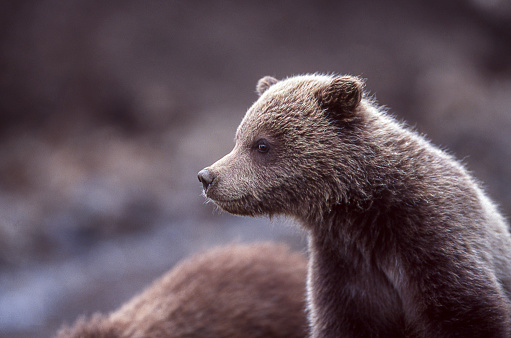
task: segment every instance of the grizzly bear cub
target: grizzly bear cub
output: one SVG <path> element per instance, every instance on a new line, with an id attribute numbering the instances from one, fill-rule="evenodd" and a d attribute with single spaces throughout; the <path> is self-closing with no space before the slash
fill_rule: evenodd
<path id="1" fill-rule="evenodd" d="M 305 337 L 307 333 L 307 321 L 305 311 L 305 290 L 307 263 L 302 254 L 290 252 L 289 248 L 282 244 L 261 243 L 248 245 L 233 245 L 196 255 L 181 263 L 154 283 L 145 291 L 108 316 L 97 314 L 90 318 L 81 318 L 71 327 L 64 327 L 58 332 L 57 338 L 70 338 L 163 337 L 176 338 L 215 337 L 219 338 L 242 337 L 252 338 L 279 337 Z"/>
<path id="2" fill-rule="evenodd" d="M 309 234 L 308 310 L 313 337 L 511 337 L 511 238 L 506 224 L 495 206 L 458 161 L 388 115 L 363 93 L 363 83 L 359 78 L 348 76 L 304 75 L 278 81 L 271 77 L 262 78 L 257 86 L 260 97 L 247 112 L 237 131 L 234 149 L 229 154 L 199 173 L 206 197 L 228 213 L 251 216 L 283 214 L 296 219 Z"/>

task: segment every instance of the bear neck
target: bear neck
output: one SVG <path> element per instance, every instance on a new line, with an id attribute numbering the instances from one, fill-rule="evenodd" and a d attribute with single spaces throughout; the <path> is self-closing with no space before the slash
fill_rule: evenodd
<path id="1" fill-rule="evenodd" d="M 309 298 L 311 311 L 312 337 L 343 336 L 347 327 L 351 329 L 353 336 L 405 337 L 409 334 L 405 330 L 403 306 L 394 285 L 396 273 L 395 266 L 399 251 L 400 239 L 408 240 L 414 236 L 413 232 L 406 233 L 406 229 L 412 228 L 416 220 L 424 217 L 424 211 L 416 205 L 423 206 L 419 196 L 413 196 L 404 184 L 397 184 L 406 181 L 406 173 L 402 168 L 389 166 L 382 175 L 382 163 L 373 163 L 374 167 L 367 167 L 363 182 L 354 186 L 360 190 L 348 192 L 345 199 L 332 205 L 325 205 L 315 210 L 322 210 L 301 219 L 303 226 L 308 230 L 309 236 L 310 266 L 309 271 Z M 354 296 L 347 301 L 358 300 L 357 304 L 346 304 L 347 300 L 343 292 L 351 292 Z M 379 328 L 377 332 L 370 331 L 375 328 Z"/>
<path id="2" fill-rule="evenodd" d="M 357 132 L 372 156 L 361 156 L 349 158 L 361 170 L 354 170 L 348 180 L 337 187 L 340 198 L 336 203 L 319 205 L 308 209 L 316 211 L 298 218 L 309 235 L 310 264 L 308 286 L 312 326 L 315 331 L 313 337 L 341 334 L 337 329 L 344 326 L 342 320 L 350 315 L 362 316 L 369 313 L 372 317 L 359 319 L 360 327 L 353 327 L 353 335 L 377 337 L 378 333 L 368 331 L 372 327 L 386 328 L 388 332 L 380 336 L 404 337 L 403 308 L 395 287 L 401 277 L 399 268 L 401 253 L 422 237 L 448 236 L 431 232 L 428 225 L 449 223 L 454 224 L 471 224 L 482 212 L 473 181 L 460 165 L 414 132 L 408 131 L 389 117 L 372 115 L 364 123 L 367 129 Z M 350 292 L 359 304 L 345 304 L 346 292 Z M 389 304 L 389 313 L 382 313 L 380 304 Z M 431 239 L 427 245 L 435 245 L 436 241 Z M 462 211 L 456 205 L 465 205 Z M 346 320 L 350 326 L 355 321 Z M 449 197 L 444 192 L 449 190 Z M 338 172 L 340 178 L 344 173 Z"/>
<path id="3" fill-rule="evenodd" d="M 432 219 L 441 217 L 452 210 L 443 210 L 444 206 L 448 206 L 444 199 L 446 189 L 458 193 L 452 196 L 465 204 L 472 204 L 475 209 L 478 205 L 478 201 L 467 201 L 465 196 L 475 196 L 474 183 L 460 164 L 416 133 L 404 127 L 392 118 L 381 112 L 369 102 L 364 102 L 359 113 L 361 119 L 352 128 L 343 130 L 339 147 L 339 163 L 350 163 L 351 167 L 340 165 L 336 172 L 332 172 L 333 179 L 322 188 L 315 189 L 318 193 L 325 192 L 329 196 L 335 196 L 325 202 L 314 203 L 302 209 L 303 213 L 295 215 L 306 230 L 310 230 L 312 236 L 331 241 L 353 241 L 359 245 L 366 242 L 371 248 L 374 244 L 370 241 L 376 236 L 390 236 L 392 232 L 409 224 L 425 217 Z M 325 201 L 321 196 L 312 201 Z"/>

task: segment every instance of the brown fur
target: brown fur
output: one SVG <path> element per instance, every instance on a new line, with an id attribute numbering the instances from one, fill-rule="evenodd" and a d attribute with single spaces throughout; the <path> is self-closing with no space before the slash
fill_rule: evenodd
<path id="1" fill-rule="evenodd" d="M 81 318 L 73 326 L 61 328 L 57 338 L 80 337 L 172 337 L 176 338 L 193 337 L 306 337 L 307 322 L 305 314 L 305 285 L 307 265 L 305 258 L 301 254 L 291 253 L 286 246 L 266 243 L 244 246 L 234 245 L 197 255 L 183 262 L 155 282 L 145 291 L 108 316 L 97 314 L 89 319 Z"/>
<path id="2" fill-rule="evenodd" d="M 314 337 L 509 337 L 511 333 L 511 239 L 505 222 L 493 204 L 459 162 L 389 116 L 363 94 L 363 84 L 360 79 L 348 76 L 305 75 L 280 81 L 262 80 L 273 85 L 258 85 L 260 98 L 247 112 L 236 133 L 236 143 L 232 152 L 199 173 L 207 197 L 228 212 L 241 215 L 285 214 L 294 218 L 309 232 L 310 261 L 308 283 L 310 321 Z"/>

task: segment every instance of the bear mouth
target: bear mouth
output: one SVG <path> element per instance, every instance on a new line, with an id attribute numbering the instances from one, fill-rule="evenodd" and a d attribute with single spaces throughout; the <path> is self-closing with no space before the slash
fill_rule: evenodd
<path id="1" fill-rule="evenodd" d="M 215 186 L 210 185 L 207 190 L 203 190 L 203 196 L 205 197 L 216 204 L 245 204 L 250 198 L 250 196 L 244 195 L 229 198 L 227 194 L 219 193 Z"/>
<path id="2" fill-rule="evenodd" d="M 210 201 L 216 204 L 223 204 L 236 203 L 242 200 L 243 198 L 244 197 L 239 198 L 235 198 L 231 199 L 220 198 L 216 196 L 212 196 L 211 192 L 209 191 L 203 191 L 203 196 L 207 198 Z"/>

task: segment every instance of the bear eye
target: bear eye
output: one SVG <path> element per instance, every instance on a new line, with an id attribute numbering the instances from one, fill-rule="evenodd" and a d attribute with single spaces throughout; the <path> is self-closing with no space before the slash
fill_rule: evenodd
<path id="1" fill-rule="evenodd" d="M 258 141 L 257 142 L 255 145 L 256 150 L 260 153 L 266 153 L 269 151 L 270 147 L 267 141 L 263 139 L 262 139 Z"/>
<path id="2" fill-rule="evenodd" d="M 265 144 L 259 144 L 258 147 L 258 151 L 262 153 L 266 153 L 269 149 L 269 147 Z"/>

